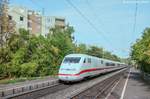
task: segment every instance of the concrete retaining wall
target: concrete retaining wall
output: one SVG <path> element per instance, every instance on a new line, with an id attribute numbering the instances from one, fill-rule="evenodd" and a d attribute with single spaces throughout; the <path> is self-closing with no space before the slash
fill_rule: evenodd
<path id="1" fill-rule="evenodd" d="M 0 90 L 0 98 L 1 99 L 1 97 L 5 97 L 11 95 L 20 93 L 29 91 L 44 87 L 54 85 L 54 84 L 58 83 L 58 79 L 54 80 L 51 80 L 40 83 L 36 82 L 38 83 L 30 84 L 26 85 L 13 88 L 8 89 Z"/>

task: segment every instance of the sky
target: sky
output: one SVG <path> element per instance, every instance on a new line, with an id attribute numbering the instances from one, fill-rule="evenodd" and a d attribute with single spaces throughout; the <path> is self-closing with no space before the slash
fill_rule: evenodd
<path id="1" fill-rule="evenodd" d="M 47 16 L 60 16 L 65 18 L 67 23 L 74 27 L 75 31 L 74 33 L 75 39 L 76 40 L 78 44 L 83 43 L 89 45 L 95 45 L 101 47 L 102 47 L 106 50 L 112 52 L 112 53 L 117 55 L 120 57 L 125 58 L 129 56 L 130 54 L 131 44 L 135 43 L 136 39 L 140 38 L 143 32 L 146 27 L 150 27 L 150 0 L 70 0 L 71 3 L 81 12 L 83 16 L 81 16 L 67 1 L 68 0 L 10 0 L 10 5 L 14 5 L 27 7 L 27 8 L 40 11 L 44 8 L 44 15 Z M 136 22 L 135 29 L 134 31 L 135 16 L 136 2 L 137 4 L 137 9 Z M 87 18 L 92 24 L 92 26 L 86 21 Z M 86 17 L 86 20 L 85 18 L 82 17 Z"/>

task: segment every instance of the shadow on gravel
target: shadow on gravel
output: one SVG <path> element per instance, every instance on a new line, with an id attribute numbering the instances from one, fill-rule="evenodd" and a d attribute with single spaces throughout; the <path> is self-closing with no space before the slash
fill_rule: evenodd
<path id="1" fill-rule="evenodd" d="M 137 81 L 140 83 L 140 86 L 146 86 L 147 87 L 146 91 L 150 91 L 150 84 L 145 81 L 142 77 L 140 73 L 139 71 L 138 73 L 137 69 L 135 72 L 135 70 L 131 72 L 130 71 L 130 75 L 129 79 Z M 135 85 L 136 87 L 136 84 Z M 139 86 L 139 85 L 138 84 L 138 86 Z"/>

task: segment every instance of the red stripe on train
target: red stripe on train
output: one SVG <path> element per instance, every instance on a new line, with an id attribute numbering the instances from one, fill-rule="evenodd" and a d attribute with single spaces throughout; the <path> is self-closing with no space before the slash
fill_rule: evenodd
<path id="1" fill-rule="evenodd" d="M 109 68 L 96 68 L 88 69 L 78 72 L 80 73 L 74 74 L 59 74 L 57 75 L 66 76 L 79 76 L 81 74 L 88 72 L 93 72 L 94 71 L 107 69 L 113 68 L 115 67 L 111 67 Z"/>

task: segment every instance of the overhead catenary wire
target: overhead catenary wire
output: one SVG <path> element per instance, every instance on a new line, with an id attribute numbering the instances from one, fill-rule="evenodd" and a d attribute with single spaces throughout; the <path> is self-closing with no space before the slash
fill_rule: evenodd
<path id="1" fill-rule="evenodd" d="M 99 15 L 97 15 L 97 14 L 94 7 L 93 7 L 92 3 L 88 2 L 91 0 L 85 0 L 86 5 L 88 6 L 90 11 L 91 11 L 91 13 L 95 18 L 96 16 L 96 19 L 99 23 L 100 27 L 101 25 L 101 30 L 103 30 L 103 32 L 105 32 L 105 34 L 111 34 L 109 32 L 105 30 L 105 31 L 102 29 L 102 27 L 105 26 L 102 21 Z M 113 48 L 114 50 L 118 50 L 122 51 L 122 49 L 119 49 Z M 110 42 L 110 41 L 109 40 L 109 42 Z"/>
<path id="2" fill-rule="evenodd" d="M 85 19 L 83 20 L 86 20 L 91 27 L 99 34 L 101 34 L 102 38 L 108 43 L 108 45 L 112 47 L 112 46 L 111 42 L 108 41 L 110 40 L 106 38 L 102 33 L 103 32 L 100 32 L 98 28 L 90 21 L 92 20 L 87 19 L 89 18 L 85 16 L 74 4 L 71 4 L 73 3 L 69 0 L 65 0 L 71 5 L 72 5 L 73 8 L 76 9 L 76 10 L 78 13 L 79 14 Z M 33 20 L 32 21 L 39 24 L 43 27 L 50 28 L 48 27 L 47 26 L 42 24 L 43 23 L 38 23 L 37 21 Z M 15 11 L 15 13 L 19 14 L 25 17 L 27 16 L 24 16 L 24 15 L 20 13 Z M 32 1 L 34 0 L 30 0 Z"/>
<path id="3" fill-rule="evenodd" d="M 112 46 L 111 42 L 109 42 L 109 39 L 108 39 L 103 35 L 101 31 L 99 31 L 99 29 L 90 21 L 92 20 L 87 19 L 89 18 L 85 16 L 80 10 L 80 9 L 75 6 L 70 0 L 66 0 L 69 5 L 73 7 L 76 12 L 88 23 L 96 32 L 96 33 L 100 34 L 105 41 L 106 41 L 109 46 Z"/>
<path id="4" fill-rule="evenodd" d="M 110 40 L 106 38 L 105 35 L 102 34 L 102 31 L 101 33 L 97 27 L 95 27 L 95 26 L 82 12 L 69 0 L 65 0 L 75 9 L 76 9 L 77 12 L 86 20 L 89 24 L 97 33 L 101 34 L 102 38 L 106 41 L 107 41 L 108 45 L 111 46 L 112 45 L 110 41 L 108 41 Z M 29 0 L 33 3 L 36 3 L 37 4 L 34 0 Z M 38 6 L 42 8 L 44 8 L 42 6 L 38 5 L 36 6 Z"/>
<path id="5" fill-rule="evenodd" d="M 96 22 L 98 22 L 100 26 L 102 31 L 103 31 L 103 33 L 107 34 L 111 34 L 110 33 L 102 28 L 104 26 L 105 26 L 102 21 L 99 15 L 97 15 L 94 8 L 90 2 L 88 1 L 90 0 L 86 0 L 86 3 L 89 8 L 90 11 L 94 17 L 97 17 L 94 19 L 98 21 Z M 110 40 L 107 39 L 109 42 L 110 44 L 111 40 L 109 39 Z M 106 36 L 104 34 L 102 35 Z M 116 48 L 115 47 L 115 49 L 116 49 Z"/>
<path id="6" fill-rule="evenodd" d="M 101 27 L 105 26 L 104 25 L 99 15 L 97 15 L 97 12 L 96 14 L 95 9 L 89 1 L 90 0 L 86 0 L 86 3 L 90 11 L 95 18 L 96 16 L 96 20 L 100 23 L 98 24 L 102 26 Z M 107 32 L 103 30 L 105 33 Z M 101 29 L 102 29 L 103 28 L 101 28 Z M 108 35 L 108 32 L 107 33 Z"/>

